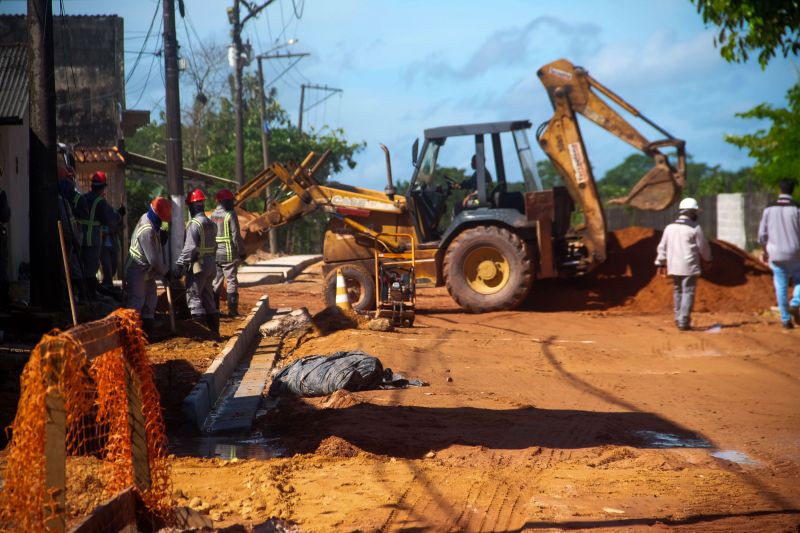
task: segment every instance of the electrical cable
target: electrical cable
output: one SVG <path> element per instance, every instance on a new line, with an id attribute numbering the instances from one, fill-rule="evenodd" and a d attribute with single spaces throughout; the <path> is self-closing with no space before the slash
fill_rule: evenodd
<path id="1" fill-rule="evenodd" d="M 295 16 L 298 20 L 302 18 L 305 6 L 305 2 L 304 0 L 300 0 L 300 11 L 298 14 L 298 10 L 296 0 L 292 0 L 292 3 Z"/>
<path id="2" fill-rule="evenodd" d="M 139 54 L 134 62 L 134 64 L 126 77 L 125 82 L 125 86 L 130 81 L 141 59 L 142 54 L 147 46 L 155 21 L 160 9 L 161 4 L 161 0 L 157 0 L 155 10 L 151 19 L 150 24 Z M 160 24 L 159 28 L 162 26 Z"/>

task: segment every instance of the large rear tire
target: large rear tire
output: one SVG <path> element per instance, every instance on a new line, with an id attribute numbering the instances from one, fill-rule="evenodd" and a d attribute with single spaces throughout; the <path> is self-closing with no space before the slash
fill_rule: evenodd
<path id="1" fill-rule="evenodd" d="M 347 289 L 349 302 L 354 310 L 358 312 L 368 311 L 374 309 L 375 305 L 375 292 L 374 279 L 365 267 L 355 264 L 345 264 L 341 268 Z M 337 269 L 332 270 L 325 276 L 324 285 L 324 298 L 326 306 L 331 307 L 336 306 L 336 283 Z"/>
<path id="2" fill-rule="evenodd" d="M 515 308 L 522 303 L 528 294 L 533 282 L 533 270 L 528 246 L 515 234 L 501 227 L 488 226 L 468 229 L 457 236 L 448 247 L 444 261 L 444 272 L 447 289 L 454 300 L 464 309 L 470 312 L 477 313 Z"/>

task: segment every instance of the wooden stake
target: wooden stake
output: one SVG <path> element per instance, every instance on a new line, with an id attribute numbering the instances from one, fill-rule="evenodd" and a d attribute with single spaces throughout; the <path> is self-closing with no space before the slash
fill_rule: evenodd
<path id="1" fill-rule="evenodd" d="M 170 322 L 171 332 L 176 335 L 176 326 L 174 310 L 171 291 L 170 282 L 165 280 L 165 287 L 168 304 L 169 310 Z"/>
<path id="2" fill-rule="evenodd" d="M 70 305 L 73 324 L 75 327 L 78 324 L 74 300 L 74 295 L 71 280 L 71 274 L 69 266 L 69 262 L 64 239 L 62 222 L 59 220 L 57 223 L 63 263 L 64 265 L 64 272 L 66 280 Z"/>

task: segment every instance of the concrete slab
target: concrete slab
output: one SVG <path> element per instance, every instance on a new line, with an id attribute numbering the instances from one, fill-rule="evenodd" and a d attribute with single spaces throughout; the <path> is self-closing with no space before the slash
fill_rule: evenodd
<path id="1" fill-rule="evenodd" d="M 311 265 L 322 260 L 322 255 L 295 255 L 271 259 L 248 265 L 244 265 L 240 266 L 238 276 L 240 286 L 252 286 L 266 284 L 282 283 L 292 279 L 306 268 Z"/>

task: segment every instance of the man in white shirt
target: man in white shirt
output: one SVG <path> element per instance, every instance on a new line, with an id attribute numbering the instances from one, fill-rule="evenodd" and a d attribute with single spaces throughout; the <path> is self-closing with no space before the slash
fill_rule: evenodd
<path id="1" fill-rule="evenodd" d="M 712 258 L 709 244 L 697 221 L 699 206 L 694 198 L 684 198 L 679 205 L 679 217 L 665 228 L 657 250 L 656 264 L 660 275 L 671 275 L 674 286 L 674 305 L 675 323 L 681 331 L 689 331 L 691 323 L 691 312 L 693 308 L 697 279 L 702 272 L 702 261 L 710 262 Z"/>

